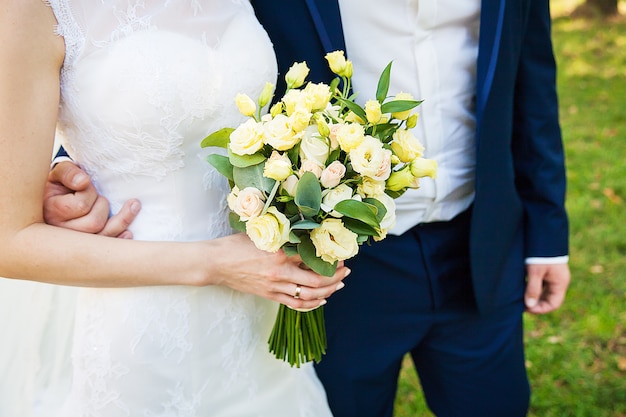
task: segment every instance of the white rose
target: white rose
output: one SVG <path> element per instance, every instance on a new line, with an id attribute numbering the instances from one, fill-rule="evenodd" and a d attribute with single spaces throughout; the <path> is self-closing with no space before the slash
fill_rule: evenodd
<path id="1" fill-rule="evenodd" d="M 356 255 L 358 251 L 358 243 L 357 241 L 358 235 L 345 227 L 340 219 L 325 219 L 318 228 L 312 230 L 310 236 L 313 243 L 316 249 L 316 255 L 327 262 L 332 263 L 350 258 Z"/>
<path id="2" fill-rule="evenodd" d="M 316 126 L 309 126 L 305 130 L 300 143 L 300 156 L 302 160 L 306 160 L 311 159 L 317 161 L 320 165 L 325 165 L 328 156 L 330 152 L 329 145 L 324 139 L 320 137 L 318 130 Z"/>
<path id="3" fill-rule="evenodd" d="M 384 205 L 387 211 L 380 223 L 379 237 L 374 237 L 374 241 L 379 241 L 385 238 L 389 230 L 395 226 L 396 220 L 396 205 L 394 199 L 385 193 L 383 193 L 375 198 L 379 201 Z"/>
<path id="4" fill-rule="evenodd" d="M 344 176 L 346 172 L 346 167 L 338 160 L 334 161 L 323 170 L 320 177 L 320 182 L 324 188 L 331 188 L 336 187 Z"/>
<path id="5" fill-rule="evenodd" d="M 235 210 L 236 205 L 237 197 L 240 191 L 238 187 L 235 185 L 231 190 L 227 197 L 227 203 L 230 210 L 234 212 Z"/>
<path id="6" fill-rule="evenodd" d="M 295 197 L 297 187 L 299 179 L 296 175 L 289 175 L 281 184 L 281 186 L 290 196 Z"/>
<path id="7" fill-rule="evenodd" d="M 340 124 L 336 129 L 334 133 L 336 139 L 340 146 L 343 151 L 348 152 L 354 149 L 362 143 L 365 137 L 365 132 L 363 126 L 357 123 L 346 123 L 344 124 Z"/>
<path id="8" fill-rule="evenodd" d="M 298 143 L 300 138 L 293 130 L 289 118 L 283 114 L 279 114 L 269 121 L 264 124 L 265 142 L 277 150 L 284 151 L 289 149 Z"/>
<path id="9" fill-rule="evenodd" d="M 342 217 L 342 215 L 334 210 L 335 205 L 342 201 L 352 199 L 353 191 L 351 187 L 345 184 L 341 184 L 336 187 L 332 189 L 322 191 L 322 198 L 321 207 L 324 211 L 337 218 Z"/>
<path id="10" fill-rule="evenodd" d="M 275 207 L 271 206 L 263 215 L 250 219 L 246 224 L 246 233 L 258 249 L 270 252 L 276 252 L 289 240 L 290 224 L 285 215 L 278 211 Z"/>
<path id="11" fill-rule="evenodd" d="M 389 176 L 391 172 L 391 160 L 392 152 L 384 148 L 381 141 L 371 136 L 366 136 L 362 142 L 355 148 L 349 154 L 353 169 L 357 172 L 364 176 L 370 177 L 376 180 L 386 180 Z"/>
<path id="12" fill-rule="evenodd" d="M 251 155 L 257 152 L 263 147 L 264 135 L 264 131 L 261 125 L 252 119 L 248 119 L 247 121 L 236 128 L 230 135 L 230 141 L 229 145 L 230 149 L 234 154 L 241 155 Z"/>
<path id="13" fill-rule="evenodd" d="M 273 151 L 269 159 L 265 162 L 263 174 L 265 177 L 273 179 L 278 181 L 282 181 L 292 174 L 292 165 L 290 159 L 284 154 L 282 154 L 277 151 Z"/>
<path id="14" fill-rule="evenodd" d="M 394 132 L 391 147 L 396 156 L 403 162 L 407 163 L 423 155 L 424 147 L 417 138 L 413 135 L 411 131 L 403 129 L 401 129 Z"/>
<path id="15" fill-rule="evenodd" d="M 232 210 L 239 216 L 242 221 L 247 221 L 252 218 L 259 216 L 263 209 L 265 204 L 265 197 L 261 191 L 253 187 L 246 187 L 238 193 L 233 205 Z"/>

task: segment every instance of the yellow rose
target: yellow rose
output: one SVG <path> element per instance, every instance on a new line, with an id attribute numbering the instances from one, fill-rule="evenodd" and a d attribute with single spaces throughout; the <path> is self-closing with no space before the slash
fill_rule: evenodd
<path id="1" fill-rule="evenodd" d="M 411 173 L 410 165 L 407 164 L 398 171 L 392 172 L 390 176 L 386 182 L 386 189 L 393 191 L 401 191 L 407 188 L 412 188 L 416 189 L 419 188 L 419 179 Z"/>
<path id="2" fill-rule="evenodd" d="M 265 214 L 251 219 L 246 223 L 246 233 L 258 249 L 270 252 L 276 252 L 289 240 L 290 224 L 285 215 L 278 211 L 275 207 L 271 206 L 267 210 Z"/>
<path id="3" fill-rule="evenodd" d="M 277 181 L 282 181 L 292 174 L 292 165 L 290 160 L 285 154 L 281 154 L 277 151 L 273 151 L 269 159 L 265 162 L 263 174 L 265 177 L 273 179 Z"/>
<path id="4" fill-rule="evenodd" d="M 376 100 L 368 100 L 365 104 L 365 110 L 367 119 L 369 123 L 373 124 L 377 124 L 381 122 L 382 118 L 381 107 L 380 103 Z"/>
<path id="5" fill-rule="evenodd" d="M 405 120 L 410 116 L 411 112 L 411 110 L 407 110 L 402 112 L 392 113 L 392 117 L 399 120 Z M 395 96 L 394 100 L 413 100 L 413 96 L 409 93 L 405 93 L 401 92 Z"/>
<path id="6" fill-rule="evenodd" d="M 385 192 L 385 180 L 376 180 L 372 178 L 368 177 L 363 177 L 362 181 L 357 187 L 357 191 L 361 196 L 366 197 L 376 197 Z"/>
<path id="7" fill-rule="evenodd" d="M 316 249 L 316 255 L 325 261 L 331 263 L 351 258 L 357 254 L 358 250 L 357 234 L 351 231 L 345 227 L 340 219 L 325 219 L 318 228 L 312 230 L 310 236 L 313 243 Z"/>
<path id="8" fill-rule="evenodd" d="M 334 135 L 339 145 L 344 152 L 349 152 L 359 146 L 363 141 L 365 137 L 365 132 L 363 126 L 357 123 L 344 123 L 346 124 L 341 124 L 336 128 Z"/>
<path id="9" fill-rule="evenodd" d="M 253 116 L 256 111 L 256 105 L 252 99 L 245 94 L 239 93 L 235 97 L 235 102 L 241 114 L 248 116 Z"/>
<path id="10" fill-rule="evenodd" d="M 348 64 L 343 51 L 335 51 L 324 55 L 329 64 L 331 71 L 336 74 L 341 76 L 345 76 Z"/>
<path id="11" fill-rule="evenodd" d="M 302 90 L 290 90 L 283 96 L 282 100 L 284 107 L 285 113 L 289 116 L 298 109 L 305 109 L 310 112 L 312 110 L 311 103 L 309 96 Z"/>
<path id="12" fill-rule="evenodd" d="M 230 141 L 229 145 L 230 149 L 234 154 L 241 155 L 251 155 L 257 152 L 263 147 L 264 137 L 264 132 L 262 126 L 253 119 L 248 119 L 247 121 L 236 128 L 230 135 Z"/>
<path id="13" fill-rule="evenodd" d="M 310 105 L 312 111 L 317 111 L 325 109 L 329 103 L 332 96 L 332 94 L 328 85 L 321 83 L 309 83 L 303 90 L 305 94 L 307 94 Z"/>
<path id="14" fill-rule="evenodd" d="M 344 120 L 346 122 L 350 122 L 354 123 L 363 124 L 366 122 L 362 119 L 355 113 L 351 111 L 350 111 L 345 115 Z"/>
<path id="15" fill-rule="evenodd" d="M 346 172 L 346 167 L 339 161 L 335 160 L 324 169 L 321 174 L 320 178 L 320 182 L 324 188 L 331 188 L 336 187 L 344 176 Z"/>
<path id="16" fill-rule="evenodd" d="M 309 126 L 304 132 L 301 140 L 299 153 L 302 160 L 312 159 L 316 161 L 321 165 L 325 165 L 326 161 L 330 152 L 329 144 L 325 140 L 320 137 L 316 127 L 314 126 Z"/>
<path id="17" fill-rule="evenodd" d="M 294 132 L 301 132 L 308 127 L 312 116 L 312 113 L 307 109 L 302 107 L 298 107 L 291 113 L 289 117 L 292 128 Z"/>
<path id="18" fill-rule="evenodd" d="M 264 129 L 265 143 L 268 144 L 277 150 L 284 151 L 289 149 L 296 145 L 301 138 L 292 130 L 290 119 L 287 116 L 280 114 L 275 117 L 263 125 Z"/>
<path id="19" fill-rule="evenodd" d="M 261 191 L 253 187 L 247 187 L 239 191 L 233 204 L 232 210 L 238 215 L 242 221 L 248 221 L 252 218 L 259 216 L 264 208 L 265 202 L 265 196 Z"/>
<path id="20" fill-rule="evenodd" d="M 383 147 L 382 142 L 371 136 L 365 136 L 363 141 L 356 147 L 349 152 L 350 160 L 354 170 L 364 176 L 372 178 L 376 180 L 386 180 L 389 176 L 391 172 L 391 151 Z"/>
<path id="21" fill-rule="evenodd" d="M 419 115 L 417 113 L 413 113 L 407 118 L 406 123 L 406 127 L 407 129 L 411 129 L 415 127 L 417 123 Z"/>
<path id="22" fill-rule="evenodd" d="M 410 163 L 410 168 L 412 175 L 419 178 L 429 176 L 427 177 L 435 178 L 437 169 L 437 163 L 434 159 L 417 158 Z"/>
<path id="23" fill-rule="evenodd" d="M 403 129 L 400 129 L 394 132 L 391 147 L 396 156 L 403 162 L 407 163 L 423 155 L 424 148 L 417 138 L 413 135 L 411 131 Z"/>
<path id="24" fill-rule="evenodd" d="M 298 88 L 302 86 L 305 80 L 309 73 L 309 69 L 305 62 L 298 63 L 294 63 L 287 72 L 285 76 L 286 83 L 288 89 Z"/>

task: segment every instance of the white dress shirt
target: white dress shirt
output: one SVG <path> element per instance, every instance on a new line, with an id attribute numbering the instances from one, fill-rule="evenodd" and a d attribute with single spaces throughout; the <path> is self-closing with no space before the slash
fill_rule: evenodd
<path id="1" fill-rule="evenodd" d="M 474 193 L 475 135 L 475 93 L 480 11 L 480 0 L 398 0 L 383 2 L 376 0 L 339 0 L 340 8 L 348 57 L 354 65 L 353 88 L 361 103 L 375 96 L 379 76 L 386 65 L 392 60 L 390 95 L 405 92 L 425 101 L 417 109 L 420 117 L 413 133 L 425 146 L 425 156 L 438 162 L 437 179 L 423 178 L 419 190 L 410 190 L 397 201 L 397 221 L 390 233 L 399 235 L 419 223 L 450 220 L 472 204 Z M 369 30 L 362 30 L 365 24 Z"/>

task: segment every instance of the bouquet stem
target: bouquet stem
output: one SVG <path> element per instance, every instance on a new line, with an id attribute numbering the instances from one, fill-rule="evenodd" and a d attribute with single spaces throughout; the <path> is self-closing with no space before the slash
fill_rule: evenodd
<path id="1" fill-rule="evenodd" d="M 278 311 L 274 326 L 269 339 L 269 350 L 277 358 L 287 362 L 293 367 L 294 365 L 299 368 L 301 364 L 312 361 L 320 362 L 327 346 L 323 307 L 319 307 L 315 310 L 304 312 L 297 311 L 281 304 Z"/>

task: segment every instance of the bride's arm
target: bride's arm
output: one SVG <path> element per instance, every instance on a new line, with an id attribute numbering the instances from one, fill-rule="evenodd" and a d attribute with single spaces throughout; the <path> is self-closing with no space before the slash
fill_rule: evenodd
<path id="1" fill-rule="evenodd" d="M 18 2 L 3 2 L 0 12 L 0 150 L 0 226 L 0 276 L 77 286 L 117 287 L 155 285 L 223 285 L 276 300 L 297 308 L 313 308 L 337 289 L 338 284 L 347 273 L 347 269 L 340 267 L 333 278 L 325 278 L 299 268 L 295 259 L 289 259 L 283 253 L 270 254 L 257 250 L 247 238 L 237 235 L 211 241 L 191 243 L 145 242 L 111 238 L 63 229 L 45 224 L 43 220 L 42 201 L 52 148 L 59 100 L 59 71 L 63 61 L 64 47 L 62 39 L 52 34 L 55 21 L 51 11 L 42 0 L 22 0 Z M 297 284 L 304 286 L 299 299 L 292 298 Z"/>

